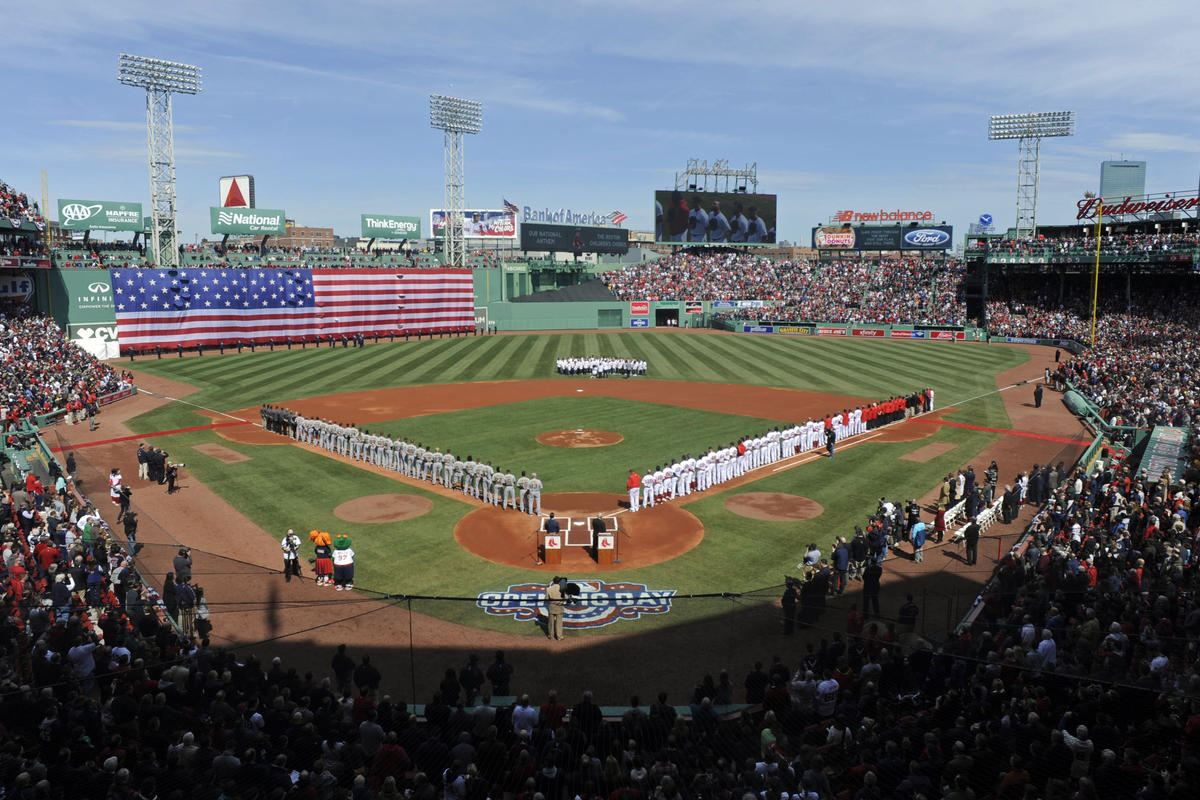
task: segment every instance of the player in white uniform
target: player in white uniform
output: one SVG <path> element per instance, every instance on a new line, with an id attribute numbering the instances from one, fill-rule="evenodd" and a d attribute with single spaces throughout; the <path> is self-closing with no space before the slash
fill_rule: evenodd
<path id="1" fill-rule="evenodd" d="M 642 483 L 642 501 L 641 505 L 644 507 L 652 507 L 654 504 L 654 485 L 655 483 L 653 470 L 648 470 L 643 474 Z"/>

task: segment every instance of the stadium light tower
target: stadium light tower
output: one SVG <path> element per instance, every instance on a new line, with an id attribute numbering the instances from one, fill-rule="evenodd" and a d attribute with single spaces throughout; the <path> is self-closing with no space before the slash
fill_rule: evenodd
<path id="1" fill-rule="evenodd" d="M 178 267 L 177 218 L 172 110 L 172 94 L 196 95 L 202 89 L 200 67 L 177 62 L 120 54 L 118 78 L 120 84 L 146 89 L 146 96 L 152 249 L 157 265 Z"/>
<path id="2" fill-rule="evenodd" d="M 462 213 L 465 203 L 463 149 L 463 134 L 478 134 L 482 128 L 482 104 L 476 101 L 436 94 L 430 95 L 430 127 L 444 131 L 444 207 L 445 211 L 444 242 L 445 262 L 447 266 L 465 267 L 465 251 L 463 238 Z"/>
<path id="3" fill-rule="evenodd" d="M 1040 142 L 1042 138 L 1072 136 L 1075 132 L 1076 116 L 1074 111 L 1061 111 L 998 115 L 989 116 L 988 140 L 1018 140 L 1018 176 L 1016 238 L 1032 238 L 1036 233 L 1036 215 L 1038 194 Z"/>

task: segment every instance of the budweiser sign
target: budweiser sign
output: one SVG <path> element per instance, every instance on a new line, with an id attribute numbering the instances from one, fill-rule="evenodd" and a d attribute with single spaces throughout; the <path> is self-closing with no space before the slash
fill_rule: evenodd
<path id="1" fill-rule="evenodd" d="M 1115 217 L 1145 213 L 1157 213 L 1192 210 L 1200 204 L 1200 197 L 1180 198 L 1165 197 L 1158 200 L 1144 200 L 1134 201 L 1132 197 L 1126 197 L 1122 202 L 1105 204 L 1103 208 L 1104 217 Z M 1101 202 L 1099 198 L 1083 198 L 1077 202 L 1077 220 L 1095 219 Z"/>
<path id="2" fill-rule="evenodd" d="M 836 213 L 835 217 L 837 221 L 842 223 L 857 222 L 928 222 L 934 219 L 933 211 L 925 210 L 921 211 L 887 210 L 859 212 L 851 210 L 841 210 Z"/>

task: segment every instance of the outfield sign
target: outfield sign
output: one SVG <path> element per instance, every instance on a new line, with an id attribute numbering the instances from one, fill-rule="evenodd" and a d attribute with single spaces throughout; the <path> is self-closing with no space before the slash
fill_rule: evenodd
<path id="1" fill-rule="evenodd" d="M 59 199 L 58 204 L 59 225 L 62 230 L 75 231 L 95 230 L 100 231 L 128 231 L 139 232 L 143 230 L 142 207 L 140 203 L 128 203 L 105 201 L 94 201 Z"/>
<path id="2" fill-rule="evenodd" d="M 816 332 L 818 336 L 847 336 L 846 328 L 817 327 Z"/>
<path id="3" fill-rule="evenodd" d="M 812 335 L 813 331 L 813 326 L 796 326 L 776 326 L 775 332 L 779 334 L 790 335 Z"/>
<path id="4" fill-rule="evenodd" d="M 851 330 L 851 335 L 855 337 L 883 337 L 885 333 L 884 329 L 868 328 L 855 328 Z"/>
<path id="5" fill-rule="evenodd" d="M 585 253 L 612 254 L 626 254 L 629 249 L 629 231 L 624 228 L 546 224 L 522 222 L 520 229 L 520 249 L 527 251 L 572 252 L 579 256 Z"/>
<path id="6" fill-rule="evenodd" d="M 283 209 L 210 207 L 211 232 L 215 234 L 249 234 L 283 236 L 286 232 L 286 217 Z"/>
<path id="7" fill-rule="evenodd" d="M 9 274 L 0 276 L 0 299 L 9 299 L 23 302 L 28 300 L 34 293 L 34 282 L 28 275 L 22 275 Z"/>
<path id="8" fill-rule="evenodd" d="M 906 339 L 921 339 L 925 338 L 925 331 L 911 330 L 893 330 L 889 333 L 891 338 Z"/>
<path id="9" fill-rule="evenodd" d="M 386 215 L 380 214 L 361 214 L 361 238 L 400 239 L 421 239 L 421 221 L 419 217 Z"/>
<path id="10" fill-rule="evenodd" d="M 743 327 L 743 332 L 748 333 L 774 333 L 774 326 L 768 325 L 753 325 L 745 324 Z"/>
<path id="11" fill-rule="evenodd" d="M 703 301 L 685 301 L 685 314 L 699 314 L 703 313 Z"/>
<path id="12" fill-rule="evenodd" d="M 649 301 L 630 301 L 630 315 L 649 315 Z"/>
<path id="13" fill-rule="evenodd" d="M 630 328 L 649 328 L 649 322 L 648 318 L 642 317 L 640 318 L 632 318 L 629 323 Z"/>
<path id="14" fill-rule="evenodd" d="M 677 590 L 649 590 L 645 584 L 621 582 L 609 583 L 603 580 L 573 580 L 580 588 L 580 595 L 567 598 L 562 625 L 568 629 L 584 629 L 604 627 L 620 620 L 636 620 L 645 615 L 655 615 L 668 613 Z M 509 586 L 506 591 L 483 592 L 477 596 L 477 606 L 489 615 L 506 616 L 518 622 L 530 622 L 546 616 L 546 585 L 541 583 L 525 583 Z"/>
<path id="15" fill-rule="evenodd" d="M 737 307 L 737 302 L 726 300 L 712 300 L 711 306 L 714 310 L 719 309 L 733 309 Z"/>

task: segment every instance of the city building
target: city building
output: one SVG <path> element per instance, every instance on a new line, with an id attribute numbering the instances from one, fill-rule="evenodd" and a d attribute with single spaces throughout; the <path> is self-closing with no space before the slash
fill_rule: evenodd
<path id="1" fill-rule="evenodd" d="M 1107 160 L 1101 163 L 1100 196 L 1106 204 L 1122 202 L 1126 197 L 1139 198 L 1145 194 L 1147 161 Z"/>

